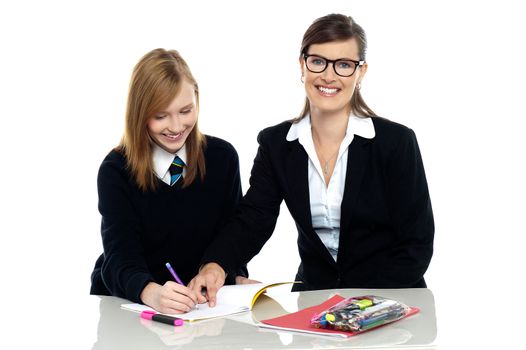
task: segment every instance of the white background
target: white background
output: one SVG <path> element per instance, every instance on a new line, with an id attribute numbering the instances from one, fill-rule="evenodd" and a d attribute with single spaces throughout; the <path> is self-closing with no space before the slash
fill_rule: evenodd
<path id="1" fill-rule="evenodd" d="M 369 42 L 368 57 L 369 69 L 361 88 L 365 99 L 378 114 L 411 127 L 417 134 L 427 174 L 436 223 L 435 254 L 425 278 L 436 298 L 440 345 L 450 346 L 467 343 L 512 345 L 518 339 L 524 312 L 525 262 L 523 245 L 526 187 L 524 125 L 526 88 L 524 37 L 526 30 L 523 17 L 514 1 L 302 1 L 295 2 L 199 1 L 97 2 L 19 1 L 14 5 L 4 1 L 0 6 L 0 59 L 1 245 L 0 264 L 2 280 L 1 296 L 7 310 L 47 311 L 51 308 L 70 307 L 88 293 L 93 263 L 102 250 L 95 178 L 102 159 L 118 142 L 122 133 L 127 89 L 132 68 L 142 55 L 157 47 L 177 49 L 188 62 L 201 88 L 201 131 L 229 140 L 239 152 L 244 192 L 257 147 L 256 136 L 260 129 L 297 116 L 305 99 L 298 64 L 299 49 L 303 33 L 315 18 L 334 12 L 351 15 L 365 28 Z M 265 281 L 293 280 L 298 263 L 295 227 L 284 205 L 275 234 L 249 266 L 252 277 Z M 39 344 L 49 333 L 41 326 L 28 328 L 14 327 L 11 335 Z M 60 296 L 61 306 L 51 301 Z"/>

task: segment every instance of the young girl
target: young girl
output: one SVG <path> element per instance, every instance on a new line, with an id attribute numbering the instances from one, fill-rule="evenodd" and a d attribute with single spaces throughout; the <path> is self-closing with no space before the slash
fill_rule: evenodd
<path id="1" fill-rule="evenodd" d="M 296 279 L 304 283 L 294 285 L 295 289 L 362 288 L 402 288 L 425 287 L 424 275 L 433 253 L 434 221 L 423 165 L 415 133 L 407 127 L 377 116 L 364 102 L 360 90 L 367 68 L 365 57 L 367 43 L 364 31 L 351 17 L 334 14 L 317 19 L 304 34 L 299 60 L 301 75 L 307 97 L 303 111 L 298 118 L 265 129 L 258 135 L 259 149 L 254 162 L 249 189 L 242 201 L 235 219 L 222 233 L 203 258 L 204 267 L 190 285 L 197 291 L 206 286 L 209 300 L 214 300 L 216 290 L 224 281 L 225 270 L 249 261 L 261 248 L 273 232 L 281 202 L 285 201 L 298 229 L 298 247 L 301 260 Z"/>
<path id="2" fill-rule="evenodd" d="M 129 90 L 124 136 L 119 146 L 110 152 L 100 166 L 98 177 L 99 210 L 102 216 L 101 232 L 104 252 L 98 259 L 91 277 L 91 294 L 112 295 L 143 303 L 161 312 L 174 313 L 189 311 L 197 301 L 197 296 L 192 290 L 176 282 L 166 266 L 169 262 L 184 284 L 197 273 L 204 251 L 234 211 L 241 197 L 238 155 L 232 145 L 221 139 L 201 134 L 197 125 L 199 101 L 198 86 L 187 65 L 177 51 L 157 49 L 145 55 L 134 68 Z M 235 275 L 246 276 L 246 268 L 229 272 L 230 282 L 234 282 Z"/>

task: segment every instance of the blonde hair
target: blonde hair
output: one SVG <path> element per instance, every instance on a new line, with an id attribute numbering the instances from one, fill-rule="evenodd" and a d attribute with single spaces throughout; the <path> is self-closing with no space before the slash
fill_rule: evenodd
<path id="1" fill-rule="evenodd" d="M 176 50 L 167 50 L 159 48 L 151 51 L 142 57 L 134 68 L 129 88 L 125 121 L 125 130 L 118 149 L 122 151 L 127 161 L 127 165 L 139 188 L 143 191 L 150 191 L 155 189 L 158 182 L 153 169 L 153 159 L 152 155 L 153 143 L 147 129 L 147 121 L 170 104 L 180 91 L 182 81 L 185 80 L 193 84 L 195 91 L 197 112 L 199 108 L 199 92 L 198 85 L 185 61 Z M 185 142 L 187 154 L 186 174 L 182 183 L 183 188 L 189 186 L 196 178 L 199 172 L 201 182 L 204 178 L 205 171 L 204 149 L 206 145 L 206 138 L 200 133 L 197 122 Z"/>

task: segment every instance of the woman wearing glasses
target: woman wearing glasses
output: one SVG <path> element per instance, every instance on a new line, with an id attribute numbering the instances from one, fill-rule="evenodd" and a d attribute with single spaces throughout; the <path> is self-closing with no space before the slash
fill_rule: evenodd
<path id="1" fill-rule="evenodd" d="M 207 286 L 209 299 L 214 300 L 216 290 L 223 282 L 226 270 L 247 262 L 256 255 L 273 232 L 281 202 L 285 201 L 298 229 L 298 246 L 301 260 L 296 279 L 304 283 L 293 286 L 297 290 L 340 288 L 405 288 L 426 286 L 423 276 L 429 264 L 433 249 L 434 222 L 423 165 L 415 135 L 411 129 L 378 116 L 366 105 L 360 93 L 360 88 L 367 69 L 365 61 L 366 39 L 363 29 L 350 17 L 334 14 L 317 19 L 304 34 L 300 55 L 301 77 L 307 96 L 303 110 L 299 117 L 261 131 L 258 137 L 259 147 L 252 170 L 249 189 L 241 203 L 234 220 L 207 251 L 200 274 L 189 284 L 196 290 Z"/>
<path id="2" fill-rule="evenodd" d="M 191 310 L 197 300 L 195 293 L 184 285 L 197 273 L 205 249 L 233 213 L 241 197 L 238 157 L 233 147 L 224 140 L 202 134 L 197 126 L 199 101 L 198 85 L 184 59 L 174 50 L 156 49 L 143 56 L 134 69 L 129 89 L 124 136 L 119 146 L 110 152 L 101 164 L 98 175 L 99 210 L 102 217 L 101 232 L 104 251 L 97 260 L 91 278 L 91 294 L 116 296 L 146 304 L 161 312 L 178 313 Z M 242 283 L 247 272 L 243 266 L 228 275 Z M 173 276 L 167 268 L 168 262 L 178 274 Z"/>

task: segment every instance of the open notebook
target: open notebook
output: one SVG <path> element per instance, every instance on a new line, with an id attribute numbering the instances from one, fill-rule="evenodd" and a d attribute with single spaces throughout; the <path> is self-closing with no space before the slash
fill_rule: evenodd
<path id="1" fill-rule="evenodd" d="M 293 282 L 281 282 L 280 283 L 264 284 L 266 283 L 235 285 L 229 285 L 221 287 L 217 294 L 217 302 L 215 307 L 210 308 L 207 303 L 198 305 L 194 310 L 186 313 L 169 315 L 190 322 L 224 316 L 251 310 L 258 297 L 267 289 L 281 285 L 295 283 Z M 132 303 L 134 304 L 122 304 L 121 308 L 139 313 L 146 310 L 154 310 L 143 304 Z"/>

